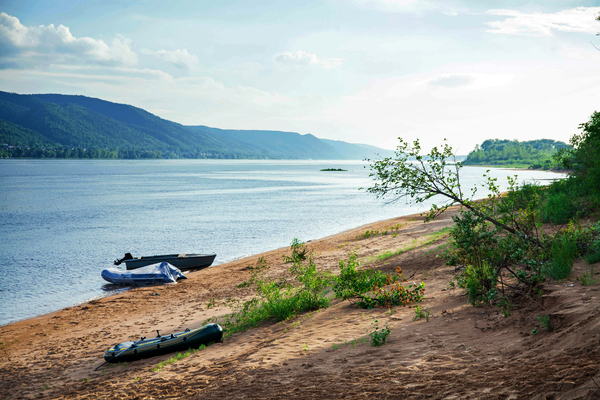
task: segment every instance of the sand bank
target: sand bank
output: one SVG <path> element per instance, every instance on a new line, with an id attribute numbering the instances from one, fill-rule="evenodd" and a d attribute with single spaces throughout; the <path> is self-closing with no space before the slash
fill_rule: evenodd
<path id="1" fill-rule="evenodd" d="M 239 334 L 156 372 L 150 370 L 168 355 L 92 371 L 104 361 L 102 357 L 109 345 L 143 336 L 152 336 L 157 328 L 163 333 L 201 326 L 206 319 L 229 312 L 223 299 L 248 297 L 250 291 L 236 287 L 249 277 L 248 266 L 254 266 L 259 256 L 265 256 L 275 276 L 282 275 L 287 267 L 281 261 L 286 249 L 279 249 L 189 274 L 187 279 L 175 285 L 138 288 L 0 328 L 0 398 L 150 399 L 167 398 L 247 398 L 251 399 L 280 398 L 491 398 L 600 398 L 600 388 L 595 385 L 593 379 L 600 384 L 600 285 L 583 286 L 575 279 L 544 286 L 543 296 L 537 300 L 516 301 L 510 317 L 504 318 L 496 309 L 472 308 L 457 291 L 446 288 L 455 271 L 436 256 L 443 250 L 444 239 L 422 246 L 432 233 L 450 225 L 453 209 L 439 220 L 427 224 L 417 215 L 378 222 L 309 243 L 319 267 L 337 272 L 339 259 L 345 259 L 355 249 L 365 263 L 386 250 L 415 247 L 400 255 L 368 264 L 372 268 L 390 272 L 401 266 L 406 276 L 426 284 L 424 307 L 431 311 L 431 319 L 413 321 L 414 308 L 362 310 L 344 301 L 334 300 L 329 308 L 280 323 L 267 323 L 258 328 Z M 373 348 L 366 339 L 374 319 L 389 326 L 391 333 L 386 344 Z M 537 324 L 536 315 L 551 315 L 555 330 L 550 332 L 531 333 Z M 401 224 L 398 234 L 356 239 L 367 230 L 382 230 Z M 581 276 L 587 265 L 576 263 L 572 276 Z"/>

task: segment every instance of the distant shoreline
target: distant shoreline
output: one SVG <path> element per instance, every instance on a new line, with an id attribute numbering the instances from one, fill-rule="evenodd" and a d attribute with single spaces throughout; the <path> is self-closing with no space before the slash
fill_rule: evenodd
<path id="1" fill-rule="evenodd" d="M 501 169 L 515 171 L 542 171 L 552 173 L 563 174 L 567 174 L 571 171 L 565 170 L 560 171 L 556 170 L 544 170 L 540 168 L 533 169 L 527 168 L 512 167 L 508 166 L 500 165 L 463 165 L 463 167 L 471 167 L 488 168 Z"/>

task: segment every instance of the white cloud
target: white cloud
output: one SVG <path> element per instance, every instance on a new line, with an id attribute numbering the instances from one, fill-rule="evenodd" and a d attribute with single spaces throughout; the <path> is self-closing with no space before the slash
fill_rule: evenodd
<path id="1" fill-rule="evenodd" d="M 326 69 L 332 69 L 342 65 L 342 60 L 335 58 L 324 59 L 322 60 L 318 58 L 316 54 L 312 53 L 308 53 L 302 50 L 294 52 L 284 52 L 276 55 L 273 59 L 277 64 L 285 66 L 315 66 Z"/>
<path id="2" fill-rule="evenodd" d="M 488 32 L 500 34 L 531 36 L 553 36 L 553 31 L 586 33 L 595 34 L 599 28 L 599 24 L 595 19 L 600 11 L 600 7 L 578 7 L 570 10 L 564 10 L 554 13 L 523 13 L 513 10 L 489 10 L 484 13 L 490 15 L 509 17 L 503 20 L 487 22 L 486 24 L 492 28 Z"/>
<path id="3" fill-rule="evenodd" d="M 7 55 L 14 55 L 11 61 L 31 65 L 52 63 L 57 64 L 62 62 L 77 63 L 96 63 L 106 65 L 135 65 L 139 59 L 136 54 L 131 48 L 131 40 L 119 35 L 115 36 L 110 43 L 88 37 L 82 37 L 78 38 L 72 35 L 69 28 L 62 25 L 56 27 L 52 24 L 46 26 L 42 25 L 38 27 L 28 27 L 21 24 L 19 19 L 2 12 L 0 16 L 0 53 Z"/>
<path id="4" fill-rule="evenodd" d="M 474 82 L 474 78 L 472 76 L 465 74 L 452 74 L 448 75 L 445 75 L 435 78 L 428 83 L 433 86 L 437 86 L 449 88 L 463 87 L 471 84 Z"/>
<path id="5" fill-rule="evenodd" d="M 374 9 L 383 11 L 398 12 L 414 12 L 425 9 L 429 9 L 433 7 L 430 1 L 418 0 L 351 0 L 352 3 L 361 8 Z"/>
<path id="6" fill-rule="evenodd" d="M 198 57 L 189 53 L 186 49 L 178 49 L 173 51 L 161 50 L 155 52 L 145 49 L 141 51 L 145 54 L 152 55 L 159 59 L 170 63 L 179 68 L 188 70 L 194 68 L 198 63 Z"/>
<path id="7" fill-rule="evenodd" d="M 430 86 L 455 89 L 454 88 L 482 89 L 505 86 L 513 81 L 514 75 L 512 74 L 507 74 L 497 73 L 493 74 L 487 73 L 457 73 L 453 74 L 444 74 L 431 79 L 427 82 Z"/>

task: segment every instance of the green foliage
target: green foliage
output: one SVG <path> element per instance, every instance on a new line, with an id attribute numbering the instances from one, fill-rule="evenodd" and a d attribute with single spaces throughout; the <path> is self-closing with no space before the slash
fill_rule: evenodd
<path id="1" fill-rule="evenodd" d="M 351 251 L 348 261 L 340 260 L 339 265 L 340 269 L 340 273 L 333 282 L 332 289 L 337 297 L 345 300 L 362 294 L 372 290 L 378 286 L 384 286 L 386 281 L 386 275 L 380 271 L 375 271 L 371 269 L 357 270 L 360 265 L 358 259 L 358 255 L 355 251 Z"/>
<path id="2" fill-rule="evenodd" d="M 567 234 L 556 238 L 553 242 L 551 252 L 552 256 L 550 261 L 546 266 L 544 270 L 545 275 L 550 278 L 558 281 L 566 278 L 570 275 L 577 252 L 576 242 L 571 235 Z"/>
<path id="3" fill-rule="evenodd" d="M 587 201 L 597 207 L 600 203 L 600 157 L 597 156 L 600 154 L 600 112 L 595 111 L 587 122 L 580 124 L 581 133 L 573 136 L 570 141 L 573 149 L 564 149 L 559 152 L 555 158 L 559 162 L 566 168 L 571 170 L 570 177 L 575 181 L 576 185 L 583 193 Z"/>
<path id="4" fill-rule="evenodd" d="M 269 268 L 264 258 L 259 259 L 257 266 L 250 269 L 251 277 L 247 282 L 242 283 L 239 287 L 253 287 L 256 291 L 256 296 L 247 301 L 240 303 L 234 300 L 229 301 L 229 306 L 233 309 L 233 313 L 224 316 L 224 321 L 222 325 L 228 335 L 255 327 L 262 322 L 272 319 L 279 321 L 295 317 L 301 313 L 327 307 L 330 302 L 325 296 L 332 279 L 329 273 L 318 271 L 312 258 L 312 254 L 301 241 L 294 239 L 291 246 L 292 254 L 283 258 L 292 265 L 289 267 L 290 281 L 283 278 L 278 280 L 267 276 Z"/>
<path id="5" fill-rule="evenodd" d="M 484 261 L 493 265 L 497 264 L 498 260 L 501 256 L 496 250 L 499 242 L 498 229 L 488 224 L 482 216 L 478 216 L 470 211 L 466 211 L 459 215 L 453 215 L 454 226 L 451 228 L 449 241 L 450 249 L 446 251 L 445 256 L 449 265 L 454 265 L 467 264 L 481 266 Z"/>
<path id="6" fill-rule="evenodd" d="M 453 158 L 452 148 L 445 143 L 440 150 L 435 146 L 426 157 L 420 154 L 421 148 L 419 141 L 415 140 L 412 145 L 399 138 L 400 143 L 393 158 L 389 157 L 374 161 L 370 165 L 371 171 L 370 175 L 375 181 L 374 185 L 366 190 L 378 197 L 387 196 L 393 196 L 393 201 L 404 199 L 410 204 L 419 204 L 427 201 L 438 194 L 444 196 L 449 201 L 440 207 L 436 205 L 432 206 L 427 216 L 427 220 L 434 219 L 455 203 L 470 204 L 469 198 L 464 198 L 460 189 L 459 178 L 459 171 L 462 166 L 460 162 L 450 163 L 449 160 Z"/>
<path id="7" fill-rule="evenodd" d="M 458 286 L 466 291 L 467 297 L 469 301 L 473 306 L 477 306 L 485 304 L 492 304 L 498 296 L 497 286 L 498 280 L 498 273 L 497 269 L 491 266 L 487 262 L 483 262 L 480 266 L 467 265 L 465 270 L 461 276 L 457 277 Z"/>
<path id="8" fill-rule="evenodd" d="M 420 305 L 416 305 L 415 308 L 415 316 L 413 317 L 413 321 L 415 321 L 422 318 L 425 318 L 427 322 L 429 322 L 430 310 L 423 310 L 423 309 Z"/>
<path id="9" fill-rule="evenodd" d="M 584 237 L 582 237 L 579 242 L 583 243 L 578 249 L 584 256 L 585 261 L 589 264 L 600 262 L 600 222 L 596 223 L 584 231 L 587 235 L 580 235 Z"/>
<path id="10" fill-rule="evenodd" d="M 423 300 L 424 296 L 425 286 L 423 282 L 417 285 L 411 284 L 405 287 L 399 282 L 395 281 L 391 287 L 375 287 L 372 292 L 359 295 L 356 296 L 357 300 L 356 304 L 360 307 L 366 309 L 370 309 L 378 307 L 382 307 L 389 308 L 393 306 L 405 306 L 409 304 L 418 302 Z M 393 277 L 389 275 L 385 286 L 392 284 Z"/>
<path id="11" fill-rule="evenodd" d="M 333 281 L 332 289 L 338 298 L 349 299 L 356 302 L 359 307 L 369 309 L 377 307 L 389 307 L 399 305 L 406 305 L 413 302 L 421 301 L 423 297 L 424 287 L 424 283 L 417 285 L 409 285 L 405 288 L 401 283 L 402 279 L 401 275 L 402 271 L 399 267 L 395 275 L 385 274 L 380 271 L 375 271 L 371 269 L 357 270 L 359 266 L 358 257 L 356 252 L 351 252 L 350 256 L 347 262 L 340 260 L 340 274 Z M 389 289 L 385 287 L 392 285 Z"/>
<path id="12" fill-rule="evenodd" d="M 372 237 L 385 236 L 391 232 L 392 236 L 396 237 L 400 228 L 406 224 L 398 224 L 391 226 L 386 227 L 381 231 L 373 229 L 364 231 L 366 232 L 357 236 L 355 240 L 368 239 Z"/>
<path id="13" fill-rule="evenodd" d="M 449 265 L 466 265 L 464 272 L 456 278 L 459 287 L 466 290 L 467 296 L 472 305 L 493 304 L 498 295 L 497 287 L 501 271 L 506 270 L 516 278 L 520 283 L 530 287 L 534 286 L 540 281 L 541 265 L 540 260 L 544 258 L 544 247 L 533 246 L 531 242 L 525 239 L 525 235 L 509 235 L 503 234 L 500 228 L 489 223 L 485 219 L 465 210 L 461 215 L 452 217 L 455 223 L 450 232 L 449 248 L 444 255 Z M 498 217 L 510 223 L 511 211 L 514 206 L 520 212 L 514 219 L 518 219 L 522 229 L 531 234 L 534 230 L 535 216 L 522 209 L 518 209 L 518 204 L 525 195 L 513 190 L 498 206 Z"/>
<path id="14" fill-rule="evenodd" d="M 507 296 L 503 296 L 498 302 L 498 306 L 500 310 L 505 318 L 511 315 L 511 312 L 513 305 L 510 301 Z"/>
<path id="15" fill-rule="evenodd" d="M 210 298 L 206 305 L 207 310 L 208 309 L 213 308 L 215 307 L 217 303 L 215 298 Z"/>
<path id="16" fill-rule="evenodd" d="M 357 239 L 367 239 L 371 237 L 378 237 L 380 233 L 378 230 L 366 230 L 365 233 L 361 234 L 362 235 L 357 236 Z"/>
<path id="17" fill-rule="evenodd" d="M 551 323 L 550 316 L 548 315 L 542 315 L 536 317 L 538 321 L 548 332 L 552 332 L 553 331 L 553 327 Z"/>
<path id="18" fill-rule="evenodd" d="M 590 269 L 585 271 L 584 275 L 581 278 L 581 282 L 583 286 L 590 286 L 595 284 L 598 280 L 595 276 L 594 270 L 593 266 L 590 266 Z"/>
<path id="19" fill-rule="evenodd" d="M 588 212 L 588 208 L 584 199 L 584 194 L 579 186 L 577 181 L 572 179 L 568 179 L 556 182 L 549 186 L 544 194 L 545 200 L 541 205 L 540 209 L 543 221 L 558 224 L 565 224 L 582 216 Z"/>
<path id="20" fill-rule="evenodd" d="M 374 330 L 372 332 L 368 333 L 371 339 L 371 345 L 377 347 L 382 345 L 386 342 L 387 338 L 391 332 L 388 326 L 386 325 L 381 329 L 378 324 L 378 320 L 373 320 L 372 325 Z"/>
<path id="21" fill-rule="evenodd" d="M 522 142 L 515 140 L 508 140 L 490 139 L 483 142 L 481 146 L 477 145 L 474 151 L 470 152 L 463 164 L 466 165 L 498 165 L 527 166 L 531 165 L 531 168 L 538 168 L 549 169 L 557 165 L 552 158 L 559 148 L 568 148 L 568 145 L 562 142 L 549 139 L 534 140 Z"/>
<path id="22" fill-rule="evenodd" d="M 593 264 L 599 262 L 600 262 L 600 250 L 596 250 L 593 252 L 591 252 L 585 255 L 584 260 L 589 264 Z"/>

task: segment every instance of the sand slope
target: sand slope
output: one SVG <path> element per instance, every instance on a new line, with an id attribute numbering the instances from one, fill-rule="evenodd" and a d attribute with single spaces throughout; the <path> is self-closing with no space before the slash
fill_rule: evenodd
<path id="1" fill-rule="evenodd" d="M 103 354 L 111 344 L 154 334 L 157 328 L 162 334 L 200 326 L 208 318 L 229 312 L 224 303 L 225 298 L 243 298 L 251 294 L 249 290 L 235 287 L 249 277 L 248 266 L 256 264 L 257 256 L 192 273 L 177 285 L 144 287 L 0 328 L 0 398 L 149 399 L 157 398 L 248 399 L 306 398 L 332 399 L 411 398 L 454 399 L 599 399 L 600 394 L 600 284 L 584 287 L 577 279 L 588 266 L 582 262 L 576 263 L 571 279 L 561 283 L 545 284 L 542 298 L 517 301 L 511 315 L 505 319 L 496 309 L 472 308 L 458 291 L 446 288 L 455 271 L 436 257 L 444 240 L 421 246 L 430 234 L 452 224 L 449 213 L 440 220 L 426 224 L 417 216 L 384 221 L 310 243 L 317 265 L 337 272 L 339 259 L 346 258 L 354 248 L 363 260 L 389 249 L 417 247 L 411 251 L 368 266 L 390 272 L 399 266 L 416 282 L 423 280 L 426 286 L 424 307 L 431 311 L 430 319 L 413 321 L 414 308 L 362 310 L 346 301 L 333 300 L 329 308 L 280 323 L 273 322 L 230 338 L 156 372 L 150 370 L 169 355 L 119 365 L 105 366 L 97 372 L 92 371 L 103 362 Z M 366 332 L 371 331 L 374 318 L 392 330 L 387 342 L 381 347 L 371 347 Z M 382 229 L 402 223 L 399 234 L 359 240 L 357 236 L 369 229 Z M 287 267 L 280 261 L 287 248 L 265 253 L 275 276 L 283 274 Z M 554 332 L 547 332 L 538 325 L 536 315 L 551 315 Z M 537 325 L 539 333 L 531 333 Z"/>

